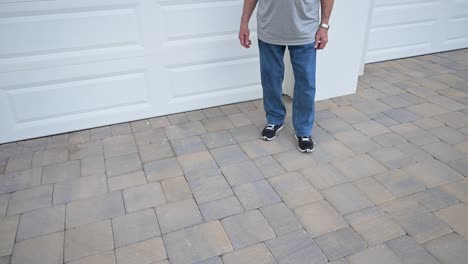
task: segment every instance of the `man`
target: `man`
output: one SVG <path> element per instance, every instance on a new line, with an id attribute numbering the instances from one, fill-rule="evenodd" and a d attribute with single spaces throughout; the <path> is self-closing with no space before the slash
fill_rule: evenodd
<path id="1" fill-rule="evenodd" d="M 260 63 L 261 79 L 263 90 L 263 101 L 267 122 L 267 126 L 263 129 L 261 138 L 268 141 L 273 140 L 278 132 L 282 129 L 286 113 L 285 107 L 282 101 L 282 84 L 284 76 L 284 67 L 283 60 L 285 48 L 289 49 L 295 80 L 293 100 L 293 108 L 292 119 L 299 150 L 306 153 L 314 151 L 314 144 L 311 138 L 312 129 L 315 116 L 315 98 L 316 50 L 324 49 L 328 41 L 329 20 L 334 0 L 244 0 L 244 5 L 239 34 L 239 39 L 242 46 L 249 49 L 251 45 L 250 34 L 248 24 L 252 14 L 258 2 L 257 19 L 257 33 L 260 56 Z M 319 21 L 319 10 L 321 6 L 321 21 Z"/>

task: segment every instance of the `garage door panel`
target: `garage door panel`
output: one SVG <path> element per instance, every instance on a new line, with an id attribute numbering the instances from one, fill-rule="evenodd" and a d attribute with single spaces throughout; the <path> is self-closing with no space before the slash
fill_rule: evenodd
<path id="1" fill-rule="evenodd" d="M 373 38 L 370 40 L 368 50 L 370 54 L 367 55 L 372 55 L 372 52 L 382 50 L 393 48 L 393 49 L 400 48 L 404 49 L 416 45 L 420 46 L 422 45 L 426 45 L 430 46 L 432 38 L 432 32 L 434 23 L 422 23 L 415 25 L 401 26 L 401 25 L 382 28 L 383 29 L 376 29 L 372 31 Z M 408 30 L 408 27 L 411 27 L 411 30 Z"/>
<path id="2" fill-rule="evenodd" d="M 234 35 L 218 36 L 200 40 L 192 40 L 194 39 L 175 41 L 164 44 L 161 50 L 161 58 L 165 65 L 171 67 L 197 65 L 197 64 L 210 63 L 249 58 L 256 58 L 258 55 L 258 49 L 254 47 L 250 49 L 246 49 L 240 46 L 238 41 L 237 34 Z M 257 37 L 252 33 L 251 39 L 253 40 Z M 178 56 L 174 56 L 173 54 L 178 54 Z"/>
<path id="3" fill-rule="evenodd" d="M 43 120 L 54 117 L 63 117 L 74 114 L 74 115 L 94 111 L 114 108 L 126 105 L 147 104 L 147 95 L 145 81 L 146 77 L 144 72 L 136 72 L 132 73 L 121 73 L 111 76 L 90 78 L 86 80 L 64 82 L 57 84 L 30 87 L 26 88 L 10 90 L 7 92 L 15 117 L 15 122 L 20 123 L 39 120 Z M 126 87 L 132 87 L 131 91 Z"/>
<path id="4" fill-rule="evenodd" d="M 238 29 L 239 18 L 239 14 L 242 10 L 242 1 L 218 1 L 214 2 L 194 3 L 192 4 L 176 2 L 161 2 L 162 6 L 162 11 L 165 23 L 165 33 L 168 41 L 183 39 L 201 38 L 215 35 L 236 33 Z"/>
<path id="5" fill-rule="evenodd" d="M 366 62 L 372 62 L 426 54 L 468 47 L 468 1 L 464 0 L 375 0 L 371 23 L 371 27 L 369 35 L 368 50 L 366 58 Z"/>
<path id="6" fill-rule="evenodd" d="M 252 59 L 245 59 L 223 62 L 197 65 L 181 67 L 169 68 L 169 76 L 171 84 L 172 98 L 187 96 L 201 95 L 213 92 L 239 88 L 259 84 L 258 63 L 258 58 Z"/>
<path id="7" fill-rule="evenodd" d="M 413 24 L 428 22 L 435 22 L 438 18 L 438 14 L 440 7 L 440 3 L 437 1 L 433 2 L 421 2 L 413 3 L 410 5 L 396 5 L 388 6 L 376 7 L 373 13 L 372 20 L 372 30 L 381 29 L 379 28 L 399 25 L 405 25 L 409 26 Z M 399 15 L 394 15 L 397 13 Z"/>
<path id="8" fill-rule="evenodd" d="M 75 64 L 121 58 L 126 58 L 145 55 L 152 51 L 146 46 L 154 47 L 157 34 L 143 34 L 147 30 L 143 27 L 151 27 L 155 30 L 159 30 L 151 20 L 155 20 L 154 18 L 143 20 L 141 15 L 147 11 L 149 3 L 141 0 L 95 1 L 82 1 L 69 2 L 64 8 L 64 3 L 60 1 L 48 1 L 40 6 L 36 3 L 4 4 L 0 10 L 0 34 L 5 37 L 0 50 L 0 72 Z"/>
<path id="9" fill-rule="evenodd" d="M 100 120 L 101 125 L 104 119 L 109 122 L 113 120 L 126 121 L 122 118 L 130 113 L 134 116 L 142 118 L 152 113 L 156 97 L 152 89 L 155 78 L 164 79 L 158 71 L 150 67 L 146 59 L 140 58 L 111 61 L 26 71 L 19 71 L 0 74 L 0 79 L 5 81 L 0 84 L 0 96 L 4 101 L 0 107 L 0 111 L 6 114 L 1 116 L 1 124 L 5 130 L 17 129 L 21 132 L 28 133 L 20 130 L 29 127 L 33 127 L 39 131 L 52 128 L 58 131 L 65 131 L 72 121 L 77 121 L 80 126 L 90 126 Z"/>

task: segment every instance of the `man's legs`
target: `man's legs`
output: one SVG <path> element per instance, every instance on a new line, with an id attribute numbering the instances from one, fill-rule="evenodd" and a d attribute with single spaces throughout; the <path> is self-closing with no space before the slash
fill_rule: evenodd
<path id="1" fill-rule="evenodd" d="M 304 136 L 311 136 L 313 124 L 315 117 L 315 107 L 316 77 L 316 50 L 313 43 L 305 45 L 289 46 L 289 50 L 295 79 L 293 101 L 293 111 L 292 115 L 293 123 L 296 135 L 301 137 Z"/>
<path id="2" fill-rule="evenodd" d="M 261 81 L 263 89 L 263 102 L 268 124 L 278 125 L 283 124 L 286 113 L 286 109 L 282 101 L 282 84 L 284 77 L 284 65 L 283 61 L 285 49 L 285 46 L 269 44 L 258 39 L 259 46 L 260 58 Z"/>

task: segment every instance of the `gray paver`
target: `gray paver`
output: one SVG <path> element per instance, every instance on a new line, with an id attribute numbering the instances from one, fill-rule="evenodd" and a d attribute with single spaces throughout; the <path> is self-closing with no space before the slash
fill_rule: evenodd
<path id="1" fill-rule="evenodd" d="M 424 244 L 427 251 L 443 264 L 447 264 L 460 263 L 460 264 L 465 263 L 468 258 L 468 242 L 455 233 L 452 233 L 445 236 L 435 239 Z"/>
<path id="2" fill-rule="evenodd" d="M 15 216 L 10 216 L 0 217 L 0 233 L 2 234 L 0 237 L 0 256 L 10 255 L 12 252 L 15 240 L 17 228 L 18 227 L 19 217 L 18 215 L 13 215 Z"/>
<path id="3" fill-rule="evenodd" d="M 118 156 L 107 159 L 106 160 L 106 166 L 107 176 L 109 177 L 124 174 L 135 171 L 139 170 L 143 170 L 142 165 L 140 158 L 138 154 L 130 154 L 128 155 Z"/>
<path id="4" fill-rule="evenodd" d="M 403 263 L 408 264 L 439 264 L 439 262 L 423 248 L 423 247 L 410 237 L 405 235 L 386 242 L 385 244 L 401 259 Z"/>
<path id="5" fill-rule="evenodd" d="M 456 204 L 439 210 L 434 213 L 435 215 L 448 225 L 456 232 L 463 237 L 468 240 L 468 226 L 466 223 L 466 219 L 468 219 L 468 207 L 462 203 Z"/>
<path id="6" fill-rule="evenodd" d="M 434 211 L 451 205 L 457 203 L 458 201 L 454 196 L 443 190 L 438 185 L 438 187 L 427 189 L 423 191 L 416 193 L 411 196 L 414 199 L 420 204 L 430 211 Z"/>
<path id="7" fill-rule="evenodd" d="M 171 124 L 166 116 L 161 116 L 163 117 L 159 117 L 150 119 L 150 123 L 153 128 L 158 128 L 168 126 Z"/>
<path id="8" fill-rule="evenodd" d="M 285 171 L 277 161 L 271 156 L 266 156 L 255 159 L 254 162 L 257 167 L 262 173 L 266 178 L 270 177 L 280 175 L 285 173 Z"/>
<path id="9" fill-rule="evenodd" d="M 311 155 L 304 155 L 300 152 L 296 150 L 285 152 L 284 152 L 276 154 L 273 156 L 281 165 L 286 171 L 294 171 L 307 168 L 315 165 L 317 163 L 313 160 Z"/>
<path id="10" fill-rule="evenodd" d="M 115 256 L 114 251 L 108 251 L 101 254 L 91 256 L 70 262 L 68 263 L 71 264 L 116 264 Z"/>
<path id="11" fill-rule="evenodd" d="M 52 205 L 52 197 L 53 189 L 52 185 L 45 185 L 13 193 L 10 198 L 7 213 L 9 215 L 21 213 L 40 208 L 46 207 Z"/>
<path id="12" fill-rule="evenodd" d="M 211 150 L 211 153 L 214 159 L 215 159 L 219 166 L 226 166 L 242 162 L 248 160 L 248 158 L 241 148 L 237 145 L 229 145 L 231 146 L 227 146 Z"/>
<path id="13" fill-rule="evenodd" d="M 231 114 L 227 116 L 234 125 L 236 127 L 246 127 L 252 124 L 252 123 L 247 117 L 244 113 L 234 113 L 236 114 Z M 247 133 L 247 135 L 253 135 L 253 133 Z M 258 129 L 254 126 L 251 126 L 256 129 Z M 254 132 L 255 132 L 255 130 L 251 130 Z M 258 136 L 258 131 L 257 134 Z M 233 129 L 235 129 L 234 127 Z"/>
<path id="14" fill-rule="evenodd" d="M 170 233 L 164 236 L 163 237 L 169 259 L 174 264 L 193 263 L 208 259 L 212 257 L 226 253 L 233 250 L 232 246 L 220 222 L 218 221 L 213 221 L 208 223 L 207 223 Z M 206 243 L 199 243 L 199 241 L 203 241 Z"/>
<path id="15" fill-rule="evenodd" d="M 93 141 L 85 143 L 81 144 L 71 145 L 69 147 L 69 156 L 70 160 L 79 159 L 81 159 L 92 156 L 102 155 L 103 152 L 102 141 Z"/>
<path id="16" fill-rule="evenodd" d="M 212 132 L 201 135 L 201 138 L 204 143 L 208 149 L 212 149 L 235 144 L 236 142 L 235 140 L 227 130 L 221 130 L 223 131 Z"/>
<path id="17" fill-rule="evenodd" d="M 223 263 L 228 264 L 246 264 L 250 263 L 255 259 L 255 263 L 264 264 L 276 264 L 275 260 L 265 245 L 261 243 L 230 252 L 222 256 Z"/>
<path id="18" fill-rule="evenodd" d="M 148 163 L 144 164 L 144 168 L 148 182 L 159 181 L 166 179 L 176 177 L 184 175 L 183 174 L 182 170 L 178 163 L 177 159 L 173 158 L 163 160 L 155 161 Z"/>
<path id="19" fill-rule="evenodd" d="M 384 148 L 381 148 L 375 151 L 369 153 L 370 155 L 378 161 L 385 165 L 387 168 L 392 169 L 398 169 L 414 162 L 413 157 L 410 156 L 404 153 L 398 149 L 394 147 L 388 147 Z"/>
<path id="20" fill-rule="evenodd" d="M 368 207 L 373 205 L 371 201 L 358 189 L 354 185 L 350 183 L 346 183 L 344 184 L 338 185 L 322 191 L 322 193 L 326 200 L 332 204 L 342 215 L 352 212 Z"/>
<path id="21" fill-rule="evenodd" d="M 127 245 L 149 239 L 161 235 L 157 219 L 155 213 L 153 209 L 144 210 L 117 217 L 112 219 L 112 224 L 115 247 L 119 247 Z"/>
<path id="22" fill-rule="evenodd" d="M 441 127 L 440 127 L 429 130 L 429 134 L 430 133 L 435 136 L 449 144 L 453 145 L 459 143 L 466 142 L 468 139 L 468 137 L 457 130 L 451 127 L 447 126 L 443 126 Z"/>
<path id="23" fill-rule="evenodd" d="M 354 254 L 346 258 L 350 264 L 376 263 L 389 264 L 402 264 L 401 260 L 384 244 L 380 244 L 369 248 L 360 252 Z"/>
<path id="24" fill-rule="evenodd" d="M 424 184 L 414 177 L 410 176 L 403 170 L 398 169 L 379 174 L 374 177 L 381 183 L 397 197 L 402 197 L 414 193 L 424 190 L 425 188 Z"/>
<path id="25" fill-rule="evenodd" d="M 372 177 L 366 177 L 368 178 L 363 178 L 353 182 L 354 186 L 355 186 L 362 192 L 375 204 L 379 204 L 395 199 L 396 197 L 380 183 L 377 181 Z"/>
<path id="26" fill-rule="evenodd" d="M 208 151 L 200 152 L 194 153 L 178 156 L 177 160 L 179 161 L 180 165 L 186 176 L 193 174 L 197 174 L 195 173 L 206 170 L 214 170 L 219 168 L 211 155 Z"/>
<path id="27" fill-rule="evenodd" d="M 260 157 L 266 156 L 281 152 L 283 148 L 277 141 L 273 141 L 267 142 L 261 139 L 258 139 L 254 140 L 240 143 L 241 146 L 247 155 L 250 159 L 254 159 Z"/>
<path id="28" fill-rule="evenodd" d="M 157 182 L 133 187 L 123 190 L 123 195 L 125 203 L 125 208 L 127 212 L 132 212 L 148 208 L 153 207 L 166 203 L 166 199 L 162 189 L 160 183 Z"/>
<path id="29" fill-rule="evenodd" d="M 210 118 L 209 116 L 209 119 L 206 119 L 201 121 L 206 129 L 206 130 L 210 132 L 222 130 L 229 129 L 234 127 L 233 123 L 228 119 L 224 117 L 216 117 Z"/>
<path id="30" fill-rule="evenodd" d="M 98 140 L 107 138 L 111 136 L 111 131 L 109 126 L 104 126 L 106 127 L 100 127 L 92 129 L 90 129 L 90 140 Z"/>
<path id="31" fill-rule="evenodd" d="M 242 162 L 234 164 L 227 165 L 221 168 L 224 175 L 231 186 L 234 186 L 251 182 L 259 180 L 264 178 L 263 174 L 257 168 L 251 160 L 247 160 Z"/>
<path id="32" fill-rule="evenodd" d="M 284 203 L 278 203 L 270 205 L 260 208 L 260 210 L 270 225 L 273 229 L 276 235 L 280 236 L 287 233 L 301 229 L 302 227 L 301 225 L 294 215 L 287 207 Z"/>
<path id="33" fill-rule="evenodd" d="M 84 200 L 75 201 L 67 204 L 66 213 L 66 228 L 74 227 L 110 218 L 119 216 L 125 214 L 124 207 L 121 194 L 120 192 L 112 192 L 107 194 Z"/>
<path id="34" fill-rule="evenodd" d="M 460 179 L 463 179 L 463 176 L 446 165 L 436 160 L 431 160 L 410 165 L 402 169 L 410 175 L 408 176 L 414 177 L 423 183 L 429 188 L 442 184 Z"/>
<path id="35" fill-rule="evenodd" d="M 173 178 L 161 181 L 161 185 L 162 187 L 166 198 L 168 202 L 174 202 L 192 198 L 192 194 L 188 185 L 184 177 L 176 177 L 178 178 Z"/>
<path id="36" fill-rule="evenodd" d="M 383 213 L 376 207 L 371 207 L 346 215 L 345 218 L 348 222 L 360 235 L 370 246 L 375 245 L 395 238 L 405 234 L 405 231 L 392 219 Z"/>
<path id="37" fill-rule="evenodd" d="M 170 140 L 178 138 L 181 138 L 193 136 L 202 134 L 206 132 L 206 130 L 203 126 L 200 121 L 190 121 L 192 122 L 188 122 L 180 124 L 169 126 L 164 127 L 164 132 L 165 130 L 166 134 Z"/>
<path id="38" fill-rule="evenodd" d="M 130 173 L 112 177 L 108 179 L 108 183 L 109 191 L 123 190 L 124 189 L 140 185 L 146 184 L 147 182 L 144 172 L 140 171 Z"/>
<path id="39" fill-rule="evenodd" d="M 141 159 L 143 163 L 169 158 L 174 156 L 174 153 L 172 148 L 168 141 L 166 141 L 160 144 L 155 144 L 145 145 L 139 146 L 139 154 Z"/>
<path id="40" fill-rule="evenodd" d="M 272 229 L 267 222 L 263 215 L 257 210 L 253 210 L 251 211 L 228 217 L 222 220 L 222 223 L 227 233 L 234 248 L 237 249 L 245 247 L 275 237 L 275 235 Z"/>
<path id="41" fill-rule="evenodd" d="M 448 162 L 456 160 L 462 157 L 462 153 L 455 148 L 448 144 L 444 142 L 436 142 L 425 145 L 424 145 L 420 147 L 433 156 L 437 159 L 443 162 Z"/>
<path id="42" fill-rule="evenodd" d="M 53 207 L 44 208 L 32 211 L 25 213 L 21 216 L 18 228 L 16 240 L 19 241 L 64 230 L 65 228 L 65 205 L 57 205 Z"/>
<path id="43" fill-rule="evenodd" d="M 366 136 L 359 132 L 354 130 L 350 131 L 342 132 L 335 134 L 335 138 L 344 144 L 355 153 L 357 154 L 366 153 L 370 151 L 378 149 L 380 146 L 373 141 L 367 136 Z"/>
<path id="44" fill-rule="evenodd" d="M 256 209 L 263 206 L 275 203 L 281 201 L 281 199 L 266 180 L 261 180 L 255 182 L 239 185 L 234 187 L 233 190 L 245 210 Z"/>
<path id="45" fill-rule="evenodd" d="M 288 207 L 292 208 L 303 205 L 323 199 L 320 193 L 306 180 L 304 176 L 297 172 L 292 172 L 286 174 L 270 178 L 268 180 L 277 193 L 281 197 Z"/>
<path id="46" fill-rule="evenodd" d="M 319 237 L 315 238 L 315 241 L 322 250 L 329 260 L 334 260 L 345 257 L 354 253 L 362 250 L 366 248 L 366 244 L 355 231 L 351 228 L 347 227 L 347 228 L 340 229 L 323 235 Z"/>
<path id="47" fill-rule="evenodd" d="M 209 177 L 208 178 L 204 177 L 192 179 L 189 179 L 188 182 L 194 197 L 198 204 L 199 204 L 219 199 L 233 195 L 233 193 L 229 185 L 226 181 L 224 177 L 220 175 L 217 176 Z"/>
<path id="48" fill-rule="evenodd" d="M 5 216 L 7 209 L 8 203 L 10 196 L 10 194 L 2 194 L 4 195 L 0 195 L 0 217 Z"/>
<path id="49" fill-rule="evenodd" d="M 326 201 L 319 201 L 314 203 L 313 203 L 296 208 L 293 211 L 299 220 L 305 228 L 310 235 L 314 238 L 332 231 L 347 227 L 348 225 L 341 215 Z"/>
<path id="50" fill-rule="evenodd" d="M 104 220 L 106 221 L 97 222 L 66 230 L 65 234 L 64 253 L 64 260 L 66 262 L 105 252 L 114 248 L 111 224 L 110 220 Z M 60 246 L 56 248 L 61 248 L 63 244 L 60 244 Z"/>
<path id="51" fill-rule="evenodd" d="M 15 248 L 12 256 L 11 263 L 14 264 L 59 264 L 63 263 L 63 255 L 64 233 L 60 232 L 44 236 L 22 241 L 15 245 Z M 48 254 L 44 254 L 45 251 Z"/>
<path id="52" fill-rule="evenodd" d="M 251 122 L 247 119 L 245 123 L 246 125 L 233 128 L 232 127 L 229 131 L 237 142 L 239 143 L 246 142 L 246 141 L 258 139 L 260 136 L 260 132 L 258 128 L 253 125 L 251 125 Z"/>
<path id="53" fill-rule="evenodd" d="M 73 132 L 69 134 L 69 144 L 80 144 L 85 143 L 90 141 L 90 131 L 88 130 L 83 130 L 81 131 Z"/>
<path id="54" fill-rule="evenodd" d="M 407 142 L 406 139 L 399 135 L 395 133 L 385 133 L 387 134 L 383 134 L 372 137 L 372 139 L 380 145 L 384 147 L 390 147 L 396 145 L 403 144 Z"/>
<path id="55" fill-rule="evenodd" d="M 5 171 L 8 172 L 23 170 L 30 169 L 32 164 L 33 152 L 24 152 L 20 153 L 10 157 L 6 166 Z"/>
<path id="56" fill-rule="evenodd" d="M 104 174 L 105 172 L 105 168 L 104 157 L 101 155 L 95 155 L 97 156 L 92 156 L 84 158 L 81 161 L 81 177 L 88 176 L 99 174 Z"/>
<path id="57" fill-rule="evenodd" d="M 341 172 L 331 165 L 327 163 L 321 163 L 316 166 L 311 167 L 300 171 L 305 177 L 315 188 L 320 189 L 326 189 L 335 185 L 347 182 L 347 178 L 343 176 Z"/>
<path id="58" fill-rule="evenodd" d="M 68 160 L 68 148 L 66 147 L 56 147 L 58 148 L 53 148 L 39 151 L 34 153 L 32 164 L 33 167 L 37 167 L 46 166 L 51 164 L 64 162 Z"/>
<path id="59" fill-rule="evenodd" d="M 111 134 L 115 136 L 117 135 L 121 135 L 128 134 L 132 133 L 132 131 L 129 123 L 120 123 L 122 124 L 117 124 L 113 125 L 110 127 L 111 131 Z"/>
<path id="60" fill-rule="evenodd" d="M 386 171 L 386 168 L 374 159 L 365 153 L 364 155 L 360 155 L 353 157 L 348 158 L 341 160 L 332 162 L 333 165 L 338 168 L 342 174 L 351 180 L 355 180 L 366 177 L 378 174 Z"/>
<path id="61" fill-rule="evenodd" d="M 197 205 L 193 199 L 189 199 L 181 201 L 175 202 L 159 206 L 155 209 L 159 220 L 159 224 L 161 228 L 162 233 L 164 234 L 175 231 L 192 226 L 203 223 L 203 219 Z"/>
<path id="62" fill-rule="evenodd" d="M 120 135 L 118 136 L 114 136 L 103 140 L 104 153 L 106 158 L 114 157 L 117 156 L 126 155 L 138 152 L 134 136 L 132 135 Z"/>
<path id="63" fill-rule="evenodd" d="M 455 196 L 458 200 L 464 202 L 462 203 L 468 204 L 468 178 L 465 177 L 463 180 L 451 182 L 452 183 L 445 184 L 441 186 L 442 189 Z"/>
<path id="64" fill-rule="evenodd" d="M 33 168 L 35 169 L 24 170 L 26 171 L 15 172 L 0 174 L 0 194 L 8 193 L 22 190 L 34 187 L 40 185 L 42 172 L 42 168 Z"/>
<path id="65" fill-rule="evenodd" d="M 161 238 L 154 238 L 152 239 L 136 243 L 122 247 L 116 249 L 116 255 L 117 263 L 140 264 L 148 264 L 153 263 L 156 261 L 163 260 L 167 258 L 167 256 L 163 241 Z"/>
<path id="66" fill-rule="evenodd" d="M 300 264 L 304 263 L 313 264 L 324 264 L 327 260 L 325 256 L 320 249 L 316 244 L 304 230 L 298 230 L 282 236 L 268 240 L 266 243 L 271 252 L 279 264 Z"/>
<path id="67" fill-rule="evenodd" d="M 83 177 L 62 182 L 55 185 L 54 189 L 53 200 L 54 204 L 68 203 L 72 201 L 91 197 L 106 193 L 107 191 L 107 184 L 105 175 L 97 175 L 93 176 Z"/>
<path id="68" fill-rule="evenodd" d="M 452 232 L 449 226 L 443 222 L 437 217 L 430 213 L 418 215 L 417 214 L 406 216 L 400 217 L 398 220 L 399 224 L 404 228 L 406 232 L 420 244 Z"/>
<path id="69" fill-rule="evenodd" d="M 221 199 L 208 202 L 199 205 L 199 208 L 202 214 L 205 221 L 210 221 L 219 219 L 223 218 L 243 212 L 243 208 L 238 200 L 235 196 L 229 196 L 231 197 L 221 198 Z"/>
<path id="70" fill-rule="evenodd" d="M 176 155 L 181 155 L 198 152 L 207 150 L 204 144 L 199 136 L 193 136 L 191 137 L 176 139 L 175 139 L 171 141 L 171 145 Z"/>

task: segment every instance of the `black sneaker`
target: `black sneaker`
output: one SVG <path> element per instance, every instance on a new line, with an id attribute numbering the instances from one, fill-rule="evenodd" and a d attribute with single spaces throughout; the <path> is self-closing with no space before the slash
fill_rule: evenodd
<path id="1" fill-rule="evenodd" d="M 272 139 L 276 138 L 276 133 L 282 130 L 283 126 L 283 124 L 277 125 L 269 124 L 263 129 L 261 139 L 263 139 L 269 141 L 274 140 Z"/>
<path id="2" fill-rule="evenodd" d="M 313 151 L 314 149 L 314 144 L 312 139 L 310 136 L 306 137 L 301 137 L 297 136 L 296 138 L 298 142 L 298 150 L 304 153 L 309 153 Z"/>

